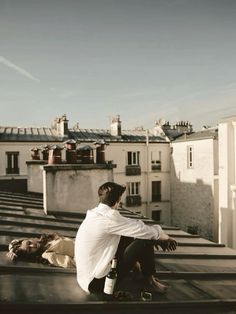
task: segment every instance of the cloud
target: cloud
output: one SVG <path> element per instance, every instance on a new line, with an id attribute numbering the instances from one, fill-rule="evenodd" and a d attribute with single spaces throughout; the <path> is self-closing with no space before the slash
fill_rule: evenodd
<path id="1" fill-rule="evenodd" d="M 36 82 L 40 82 L 40 80 L 29 73 L 29 72 L 13 63 L 2 56 L 0 56 L 0 63 L 1 63 L 10 68 L 14 70 L 22 75 L 27 78 L 31 80 Z"/>

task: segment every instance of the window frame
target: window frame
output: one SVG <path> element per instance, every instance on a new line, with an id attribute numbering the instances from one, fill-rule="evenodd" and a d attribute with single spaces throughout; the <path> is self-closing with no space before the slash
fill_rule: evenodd
<path id="1" fill-rule="evenodd" d="M 129 182 L 127 183 L 128 187 L 128 196 L 133 196 L 140 195 L 140 190 L 141 182 Z"/>
<path id="2" fill-rule="evenodd" d="M 20 171 L 19 164 L 19 158 L 20 154 L 19 151 L 7 151 L 5 152 L 6 160 L 6 174 L 9 175 L 19 175 Z"/>
<path id="3" fill-rule="evenodd" d="M 130 166 L 139 166 L 140 164 L 140 151 L 128 151 L 127 154 L 127 165 Z"/>
<path id="4" fill-rule="evenodd" d="M 194 161 L 193 154 L 194 150 L 193 149 L 193 145 L 188 145 L 187 148 L 187 168 L 189 169 L 193 169 L 194 167 Z"/>
<path id="5" fill-rule="evenodd" d="M 160 180 L 156 180 L 151 182 L 152 184 L 151 194 L 152 198 L 152 202 L 161 202 L 162 198 L 162 193 L 161 195 L 162 189 L 162 181 Z M 154 191 L 154 185 L 156 185 L 155 189 L 159 188 L 158 189 L 159 194 L 155 194 L 153 193 Z"/>

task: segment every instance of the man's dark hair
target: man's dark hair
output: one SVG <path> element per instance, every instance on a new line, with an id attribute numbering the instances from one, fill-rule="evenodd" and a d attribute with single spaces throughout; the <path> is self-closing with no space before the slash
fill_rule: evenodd
<path id="1" fill-rule="evenodd" d="M 125 187 L 125 186 L 120 185 L 113 182 L 107 182 L 105 183 L 99 187 L 98 192 L 98 194 L 100 202 L 109 206 L 113 206 L 117 203 L 124 192 L 126 188 Z"/>

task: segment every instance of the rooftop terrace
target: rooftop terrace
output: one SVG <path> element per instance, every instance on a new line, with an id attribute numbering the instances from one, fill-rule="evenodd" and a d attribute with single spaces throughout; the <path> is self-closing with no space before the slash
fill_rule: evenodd
<path id="1" fill-rule="evenodd" d="M 85 215 L 78 213 L 55 212 L 46 216 L 43 211 L 43 202 L 42 197 L 28 194 L 20 194 L 5 192 L 0 192 L 0 215 L 1 219 L 0 234 L 0 313 L 16 313 L 21 311 L 25 313 L 51 313 L 55 311 L 59 313 L 127 313 L 133 310 L 137 313 L 153 313 L 157 311 L 161 313 L 216 313 L 236 313 L 236 251 L 204 239 L 197 235 L 191 235 L 175 227 L 163 226 L 166 232 L 177 240 L 179 248 L 173 253 L 155 252 L 157 273 L 158 277 L 167 283 L 170 287 L 166 295 L 153 294 L 152 301 L 145 302 L 140 300 L 141 285 L 139 281 L 135 281 L 128 277 L 124 284 L 126 289 L 134 295 L 134 301 L 110 302 L 103 300 L 100 296 L 92 295 L 88 296 L 81 290 L 76 281 L 75 270 L 58 268 L 35 263 L 23 262 L 11 263 L 6 258 L 6 252 L 10 241 L 15 238 L 38 236 L 43 233 L 50 233 L 57 232 L 65 236 L 74 237 Z M 154 224 L 152 220 L 133 213 L 125 209 L 121 209 L 122 215 L 136 219 L 139 218 L 148 224 Z"/>

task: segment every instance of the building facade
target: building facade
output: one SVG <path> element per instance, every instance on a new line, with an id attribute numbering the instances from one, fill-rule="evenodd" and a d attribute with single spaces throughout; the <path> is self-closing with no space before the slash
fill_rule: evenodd
<path id="1" fill-rule="evenodd" d="M 169 140 L 163 132 L 157 134 L 155 127 L 151 130 L 145 130 L 141 127 L 134 130 L 123 130 L 119 116 L 113 118 L 109 130 L 79 129 L 75 129 L 71 132 L 71 136 L 80 143 L 79 146 L 86 144 L 88 145 L 101 140 L 105 140 L 105 150 L 106 160 L 117 165 L 113 170 L 115 182 L 126 185 L 126 192 L 122 199 L 124 206 L 135 212 L 165 223 L 170 223 L 170 145 Z"/>
<path id="2" fill-rule="evenodd" d="M 47 145 L 51 146 L 56 144 L 63 147 L 66 140 L 71 139 L 76 141 L 77 150 L 91 149 L 95 162 L 104 162 L 98 160 L 98 145 L 105 152 L 105 162 L 114 163 L 117 167 L 113 169 L 114 177 L 114 181 L 121 184 L 125 184 L 127 188 L 122 200 L 124 206 L 133 211 L 167 224 L 170 224 L 170 142 L 168 138 L 161 128 L 157 124 L 152 130 L 145 130 L 141 127 L 134 130 L 123 130 L 119 115 L 113 118 L 109 129 L 81 129 L 78 124 L 73 128 L 68 128 L 68 121 L 65 115 L 54 120 L 51 128 L 20 128 L 0 127 L 0 189 L 23 191 L 27 189 L 27 166 L 26 162 L 30 160 L 33 153 L 32 150 L 42 149 Z M 66 153 L 63 149 L 62 154 L 62 159 L 64 163 L 66 158 Z M 41 155 L 42 151 L 39 151 L 39 159 L 43 159 Z M 39 192 L 41 187 L 36 187 Z M 37 183 L 41 182 L 40 178 Z M 43 186 L 41 190 L 43 193 Z"/>
<path id="3" fill-rule="evenodd" d="M 0 190 L 4 190 L 24 192 L 27 190 L 27 166 L 26 161 L 30 160 L 32 154 L 34 154 L 33 150 L 37 147 L 43 152 L 44 148 L 48 145 L 61 144 L 68 138 L 68 121 L 64 115 L 60 118 L 56 118 L 53 122 L 51 128 L 45 127 L 35 128 L 37 127 L 10 127 L 0 126 Z"/>
<path id="4" fill-rule="evenodd" d="M 223 243 L 232 248 L 236 249 L 236 116 L 232 116 L 227 118 L 223 119 L 219 122 L 219 214 L 218 212 L 219 220 L 219 242 Z"/>
<path id="5" fill-rule="evenodd" d="M 213 128 L 197 132 L 183 135 L 171 143 L 171 148 L 172 152 L 171 159 L 171 208 L 172 224 L 176 225 L 188 232 L 199 234 L 206 238 L 218 241 L 218 200 L 219 196 L 218 187 L 218 132 L 217 128 Z"/>

